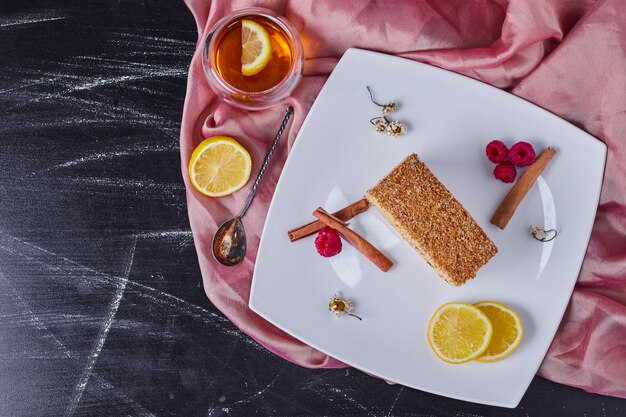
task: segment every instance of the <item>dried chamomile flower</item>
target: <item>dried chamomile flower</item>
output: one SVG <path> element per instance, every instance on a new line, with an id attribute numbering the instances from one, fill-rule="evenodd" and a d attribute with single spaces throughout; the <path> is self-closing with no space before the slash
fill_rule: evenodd
<path id="1" fill-rule="evenodd" d="M 393 121 L 387 125 L 386 132 L 389 135 L 394 137 L 398 137 L 406 133 L 407 129 L 407 127 L 404 123 L 397 121 Z"/>
<path id="2" fill-rule="evenodd" d="M 381 117 L 371 118 L 370 123 L 374 126 L 374 130 L 378 133 L 387 133 L 389 136 L 398 137 L 406 133 L 407 127 L 404 123 L 397 121 L 391 121 L 385 116 L 398 110 L 398 106 L 394 101 L 383 105 L 375 101 L 371 88 L 367 86 L 371 101 L 376 105 L 382 108 L 383 115 Z"/>
<path id="3" fill-rule="evenodd" d="M 556 229 L 545 230 L 539 227 L 535 226 L 530 226 L 530 232 L 533 238 L 539 241 L 543 242 L 547 242 L 551 241 L 556 238 L 558 233 Z"/>
<path id="4" fill-rule="evenodd" d="M 362 318 L 354 314 L 353 313 L 353 306 L 351 301 L 347 299 L 341 298 L 337 293 L 330 298 L 329 307 L 329 311 L 333 312 L 336 318 L 340 318 L 344 315 L 352 316 L 362 321 Z"/>
<path id="5" fill-rule="evenodd" d="M 398 107 L 396 103 L 391 102 L 383 106 L 383 114 L 386 115 L 394 112 L 398 110 Z"/>
<path id="6" fill-rule="evenodd" d="M 378 133 L 383 133 L 387 130 L 389 123 L 386 118 L 382 117 L 378 117 L 370 120 L 370 123 L 374 125 L 374 131 Z"/>
<path id="7" fill-rule="evenodd" d="M 375 101 L 372 90 L 369 86 L 366 86 L 367 89 L 370 95 L 370 98 L 373 103 L 383 109 L 383 115 L 386 115 L 394 112 L 398 110 L 398 105 L 394 102 L 390 102 L 386 104 L 381 104 Z"/>

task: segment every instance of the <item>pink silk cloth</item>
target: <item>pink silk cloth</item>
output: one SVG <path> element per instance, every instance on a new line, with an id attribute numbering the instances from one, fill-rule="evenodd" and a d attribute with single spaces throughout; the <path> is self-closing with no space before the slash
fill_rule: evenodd
<path id="1" fill-rule="evenodd" d="M 269 324 L 248 309 L 250 285 L 262 227 L 281 169 L 302 123 L 326 79 L 347 47 L 357 47 L 393 54 L 461 73 L 518 95 L 545 108 L 588 131 L 608 145 L 608 156 L 602 194 L 588 250 L 573 296 L 555 338 L 538 373 L 548 379 L 598 393 L 626 397 L 626 0 L 434 0 L 394 2 L 357 0 L 343 1 L 321 0 L 185 0 L 197 23 L 199 39 L 190 67 L 180 140 L 182 171 L 187 191 L 188 211 L 206 293 L 212 303 L 239 328 L 274 353 L 294 363 L 310 368 L 341 367 L 346 365 L 306 345 Z M 202 69 L 201 50 L 212 24 L 231 11 L 251 6 L 265 6 L 288 18 L 302 34 L 306 58 L 303 80 L 284 104 L 268 110 L 252 112 L 237 109 L 221 102 L 209 88 Z M 229 269 L 216 263 L 211 256 L 211 241 L 216 228 L 242 205 L 253 182 L 231 196 L 215 199 L 202 196 L 191 186 L 186 168 L 193 149 L 203 139 L 217 134 L 237 137 L 253 156 L 253 172 L 257 171 L 288 103 L 296 111 L 245 219 L 249 250 L 243 264 Z"/>

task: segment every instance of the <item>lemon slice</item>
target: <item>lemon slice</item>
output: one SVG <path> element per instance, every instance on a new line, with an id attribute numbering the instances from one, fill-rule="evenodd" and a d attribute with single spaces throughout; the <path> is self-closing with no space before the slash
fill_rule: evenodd
<path id="1" fill-rule="evenodd" d="M 428 341 L 435 354 L 441 359 L 449 363 L 457 364 L 467 362 L 477 358 L 486 350 L 492 337 L 493 329 L 488 317 L 478 308 L 470 304 L 458 302 L 452 302 L 443 305 L 437 309 L 431 318 L 428 327 Z"/>
<path id="2" fill-rule="evenodd" d="M 232 138 L 223 136 L 216 136 L 207 139 L 200 143 L 194 151 L 189 161 L 189 173 L 192 184 L 202 194 L 212 197 L 217 197 L 229 195 L 243 187 L 249 179 L 251 171 L 251 157 L 245 148 Z"/>
<path id="3" fill-rule="evenodd" d="M 242 35 L 241 39 L 242 47 L 241 63 L 242 63 L 241 71 L 244 76 L 251 76 L 256 74 L 263 70 L 268 63 L 270 59 L 272 51 L 269 35 L 265 29 L 259 24 L 249 20 L 242 20 Z"/>
<path id="4" fill-rule="evenodd" d="M 522 340 L 524 332 L 521 320 L 517 313 L 509 307 L 502 304 L 491 301 L 486 301 L 474 304 L 474 305 L 487 315 L 493 327 L 493 335 L 487 349 L 477 360 L 483 362 L 492 362 L 500 360 L 510 355 L 520 344 Z"/>

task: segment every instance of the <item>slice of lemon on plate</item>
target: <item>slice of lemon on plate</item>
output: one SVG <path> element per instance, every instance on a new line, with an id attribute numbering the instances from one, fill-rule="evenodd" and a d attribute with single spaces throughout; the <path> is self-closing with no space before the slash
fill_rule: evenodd
<path id="1" fill-rule="evenodd" d="M 428 341 L 435 354 L 441 359 L 449 363 L 457 364 L 467 362 L 478 358 L 487 348 L 492 337 L 493 329 L 489 319 L 480 309 L 468 303 L 452 302 L 440 306 L 432 316 L 428 326 Z"/>
<path id="2" fill-rule="evenodd" d="M 483 301 L 474 305 L 487 315 L 493 327 L 493 335 L 488 347 L 482 355 L 477 358 L 478 361 L 485 362 L 494 362 L 502 359 L 510 355 L 520 344 L 522 340 L 524 332 L 522 322 L 519 316 L 514 310 L 509 307 L 499 303 L 491 301 Z"/>
<path id="3" fill-rule="evenodd" d="M 262 26 L 255 22 L 250 20 L 242 20 L 242 33 L 241 37 L 242 49 L 241 61 L 242 65 L 241 69 L 243 76 L 251 76 L 256 74 L 263 70 L 270 60 L 272 51 L 269 34 Z"/>
<path id="4" fill-rule="evenodd" d="M 243 187 L 249 179 L 252 165 L 251 158 L 247 150 L 232 138 L 223 136 L 216 136 L 207 139 L 200 143 L 194 151 L 189 161 L 189 173 L 192 184 L 202 194 L 212 197 L 217 197 L 229 195 Z"/>

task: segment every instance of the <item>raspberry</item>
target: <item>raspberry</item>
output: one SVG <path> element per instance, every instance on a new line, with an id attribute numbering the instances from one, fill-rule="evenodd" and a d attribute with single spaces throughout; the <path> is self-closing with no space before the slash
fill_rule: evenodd
<path id="1" fill-rule="evenodd" d="M 315 245 L 318 252 L 321 256 L 326 257 L 331 257 L 336 255 L 341 252 L 342 248 L 342 242 L 339 234 L 336 230 L 326 227 L 320 230 L 315 240 Z"/>
<path id="2" fill-rule="evenodd" d="M 486 147 L 486 154 L 489 160 L 494 163 L 498 163 L 503 162 L 507 160 L 508 152 L 506 145 L 502 142 L 498 140 L 492 140 Z"/>
<path id="3" fill-rule="evenodd" d="M 533 163 L 535 159 L 535 152 L 531 144 L 522 141 L 518 142 L 512 146 L 509 152 L 509 160 L 515 165 L 521 167 L 527 166 Z"/>
<path id="4" fill-rule="evenodd" d="M 510 183 L 514 181 L 517 172 L 515 166 L 510 162 L 506 161 L 500 163 L 495 167 L 494 172 L 494 176 L 498 179 L 506 183 Z"/>

